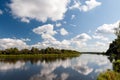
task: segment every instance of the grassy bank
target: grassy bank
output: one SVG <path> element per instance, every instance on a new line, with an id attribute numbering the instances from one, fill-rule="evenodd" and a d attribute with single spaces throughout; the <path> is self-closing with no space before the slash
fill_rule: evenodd
<path id="1" fill-rule="evenodd" d="M 60 59 L 61 61 L 61 59 L 64 60 L 68 59 L 68 58 L 72 59 L 71 58 L 77 57 L 81 54 L 79 53 L 74 53 L 76 54 L 68 53 L 70 54 L 66 53 L 68 54 L 33 54 L 35 55 L 31 54 L 27 54 L 13 55 L 0 55 L 0 61 L 6 62 L 10 62 L 13 63 L 19 60 L 27 62 L 28 61 L 32 62 L 30 63 L 35 63 L 40 60 L 42 63 L 42 61 L 51 62 L 55 61 Z"/>
<path id="2" fill-rule="evenodd" d="M 27 54 L 13 55 L 0 55 L 0 58 L 17 58 L 15 59 L 22 58 L 66 58 L 69 57 L 67 58 L 72 57 L 76 57 L 80 55 L 80 53 L 74 53 L 76 54 L 69 53 L 65 53 L 67 54 Z"/>
<path id="3" fill-rule="evenodd" d="M 120 73 L 112 71 L 107 71 L 103 73 L 102 73 L 98 76 L 97 80 L 120 80 Z"/>

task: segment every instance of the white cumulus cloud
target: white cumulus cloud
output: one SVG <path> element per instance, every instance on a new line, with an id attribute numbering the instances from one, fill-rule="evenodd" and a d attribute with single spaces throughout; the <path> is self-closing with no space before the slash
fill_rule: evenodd
<path id="1" fill-rule="evenodd" d="M 28 20 L 32 19 L 36 19 L 34 20 L 45 22 L 49 19 L 53 20 L 51 21 L 62 20 L 64 18 L 64 14 L 65 14 L 67 10 L 67 6 L 69 2 L 69 0 L 51 0 L 53 1 L 49 0 L 11 0 L 11 4 L 10 2 L 9 6 L 13 15 L 18 18 L 22 19 L 22 21 L 24 21 L 28 22 Z"/>
<path id="2" fill-rule="evenodd" d="M 62 28 L 60 30 L 60 34 L 64 36 L 64 35 L 68 35 L 68 31 L 66 29 Z"/>
<path id="3" fill-rule="evenodd" d="M 115 37 L 114 33 L 115 35 L 115 28 L 116 30 L 119 26 L 119 23 L 120 21 L 118 21 L 112 24 L 104 24 L 98 27 L 95 31 L 94 35 L 92 36 L 94 39 L 103 40 L 101 41 L 106 41 L 105 44 L 112 41 Z"/>
<path id="4" fill-rule="evenodd" d="M 116 21 L 115 23 L 109 24 L 104 24 L 100 26 L 96 29 L 94 34 L 92 36 L 94 41 L 95 39 L 96 42 L 89 45 L 90 46 L 92 47 L 90 48 L 94 48 L 89 50 L 100 51 L 105 51 L 109 48 L 109 44 L 116 38 L 114 34 L 115 32 L 115 28 L 116 30 L 119 26 L 120 21 Z M 96 46 L 100 48 L 99 49 L 97 48 L 96 47 Z"/>
<path id="5" fill-rule="evenodd" d="M 28 45 L 26 44 L 27 43 L 22 40 L 18 39 L 4 38 L 2 39 L 0 39 L 0 49 L 4 49 L 17 47 L 19 49 L 28 48 Z"/>
<path id="6" fill-rule="evenodd" d="M 106 45 L 105 43 L 101 42 L 96 42 L 96 45 L 97 47 L 102 46 L 102 47 Z"/>
<path id="7" fill-rule="evenodd" d="M 80 9 L 81 5 L 81 3 L 79 1 L 75 0 L 74 0 L 74 4 L 68 8 L 71 9 Z"/>
<path id="8" fill-rule="evenodd" d="M 63 26 L 62 25 L 61 23 L 57 23 L 56 26 L 57 27 Z"/>
<path id="9" fill-rule="evenodd" d="M 45 24 L 47 25 L 40 26 L 36 28 L 33 29 L 33 32 L 37 34 L 41 35 L 41 36 L 44 40 L 48 40 L 48 39 L 53 41 L 56 40 L 53 36 L 57 33 L 54 29 L 54 26 L 51 24 Z"/>
<path id="10" fill-rule="evenodd" d="M 25 18 L 22 18 L 21 21 L 24 22 L 29 23 L 30 22 L 29 19 Z"/>
<path id="11" fill-rule="evenodd" d="M 83 33 L 79 35 L 78 35 L 71 40 L 78 41 L 86 41 L 90 39 L 92 39 L 88 34 L 84 33 Z"/>
<path id="12" fill-rule="evenodd" d="M 96 33 L 99 34 L 113 34 L 114 33 L 116 28 L 118 28 L 119 24 L 120 21 L 118 21 L 112 24 L 104 24 L 96 29 Z"/>
<path id="13" fill-rule="evenodd" d="M 91 39 L 92 39 L 88 34 L 84 33 L 80 34 L 74 37 L 69 41 L 71 41 L 71 45 L 73 48 L 74 49 L 78 50 L 83 47 L 86 46 L 86 42 Z"/>
<path id="14" fill-rule="evenodd" d="M 85 1 L 85 3 L 87 5 L 82 5 L 80 9 L 83 11 L 85 11 L 85 12 L 93 9 L 96 8 L 96 7 L 101 5 L 101 2 L 99 2 L 95 0 L 89 0 Z"/>
<path id="15" fill-rule="evenodd" d="M 110 40 L 106 37 L 102 35 L 93 35 L 93 38 L 96 39 L 105 41 L 109 41 Z"/>
<path id="16" fill-rule="evenodd" d="M 78 10 L 86 12 L 95 8 L 98 6 L 100 6 L 102 3 L 95 0 L 85 0 L 85 4 L 83 6 L 82 3 L 79 1 L 75 0 L 73 5 L 70 7 L 68 8 L 71 9 L 80 9 Z"/>
<path id="17" fill-rule="evenodd" d="M 61 41 L 57 40 L 54 36 L 57 32 L 54 30 L 54 26 L 50 24 L 45 24 L 47 25 L 39 26 L 38 28 L 34 28 L 33 31 L 35 33 L 40 35 L 43 39 L 43 41 L 41 42 L 39 42 L 30 46 L 35 47 L 42 49 L 40 48 L 52 47 L 60 49 L 71 49 L 76 50 L 74 49 L 80 50 L 80 47 L 85 46 L 87 41 L 91 39 L 91 38 L 88 34 L 84 33 L 78 35 L 72 38 L 67 40 L 65 39 Z M 69 33 L 63 28 L 60 30 L 61 34 L 62 35 L 66 35 Z"/>

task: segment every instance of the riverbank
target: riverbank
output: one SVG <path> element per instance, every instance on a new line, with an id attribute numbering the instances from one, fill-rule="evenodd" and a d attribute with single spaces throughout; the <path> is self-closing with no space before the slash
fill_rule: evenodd
<path id="1" fill-rule="evenodd" d="M 80 53 L 73 53 L 75 54 L 70 53 L 66 53 L 64 54 L 25 54 L 13 55 L 14 54 L 10 55 L 0 55 L 0 59 L 5 58 L 17 58 L 15 59 L 20 58 L 63 58 L 72 57 L 76 57 L 80 55 Z"/>
<path id="2" fill-rule="evenodd" d="M 52 62 L 58 60 L 62 60 L 71 59 L 79 56 L 82 55 L 78 53 L 74 54 L 68 53 L 70 54 L 36 54 L 32 55 L 34 54 L 30 55 L 32 54 L 28 54 L 14 55 L 0 55 L 0 61 L 7 62 L 11 62 L 22 61 L 26 62 L 29 61 L 33 63 L 35 63 L 40 60 L 42 62 L 43 61 L 48 62 Z"/>
<path id="3" fill-rule="evenodd" d="M 81 54 L 94 54 L 103 55 L 107 55 L 103 52 L 81 52 Z"/>
<path id="4" fill-rule="evenodd" d="M 107 71 L 102 73 L 98 76 L 97 80 L 120 80 L 120 73 L 113 71 Z"/>

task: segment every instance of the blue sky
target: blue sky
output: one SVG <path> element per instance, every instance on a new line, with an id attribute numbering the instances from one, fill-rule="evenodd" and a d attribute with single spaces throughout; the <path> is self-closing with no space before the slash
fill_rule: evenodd
<path id="1" fill-rule="evenodd" d="M 114 34 L 114 29 L 118 27 L 119 22 L 120 18 L 120 4 L 119 6 L 120 0 L 91 0 L 0 0 L 0 49 L 4 49 L 12 47 L 16 47 L 20 49 L 27 48 L 36 47 L 41 49 L 42 48 L 51 47 L 68 49 L 72 49 L 84 52 L 91 51 L 106 51 L 108 47 L 110 42 L 116 38 Z"/>

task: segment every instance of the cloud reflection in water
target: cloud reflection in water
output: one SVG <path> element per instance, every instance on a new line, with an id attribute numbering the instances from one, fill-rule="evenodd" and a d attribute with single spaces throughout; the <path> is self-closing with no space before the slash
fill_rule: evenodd
<path id="1" fill-rule="evenodd" d="M 5 71 L 15 69 L 20 69 L 24 67 L 25 66 L 25 62 L 18 61 L 14 63 L 4 62 L 0 62 L 0 71 Z"/>
<path id="2" fill-rule="evenodd" d="M 32 69 L 34 72 L 35 68 L 38 72 L 35 73 L 30 75 L 29 78 L 31 80 L 70 80 L 74 79 L 81 80 L 79 79 L 87 80 L 91 79 L 92 80 L 96 80 L 95 77 L 97 74 L 101 72 L 106 70 L 107 69 L 112 69 L 112 65 L 109 60 L 108 60 L 106 56 L 100 55 L 82 54 L 81 56 L 76 58 L 63 60 L 56 60 L 51 62 L 41 61 L 39 60 L 33 64 L 34 63 L 29 63 L 29 64 L 28 66 L 28 62 L 23 61 L 19 61 L 19 60 L 13 63 L 5 62 L 0 62 L 0 72 L 7 72 L 8 70 L 12 70 L 14 72 L 13 68 L 14 69 L 19 70 L 19 69 L 23 69 L 27 68 L 27 72 L 28 71 L 32 72 Z"/>

